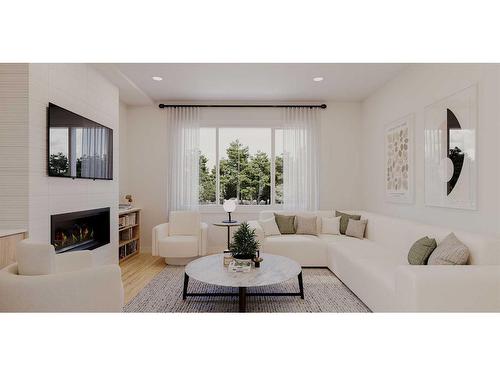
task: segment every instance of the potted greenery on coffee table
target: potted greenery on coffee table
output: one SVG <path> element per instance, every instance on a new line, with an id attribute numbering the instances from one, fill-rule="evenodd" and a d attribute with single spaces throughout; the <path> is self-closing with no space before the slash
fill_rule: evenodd
<path id="1" fill-rule="evenodd" d="M 233 237 L 233 241 L 230 245 L 230 250 L 232 254 L 233 258 L 241 260 L 252 260 L 256 258 L 259 247 L 259 243 L 256 239 L 255 229 L 251 229 L 247 222 L 243 222 L 236 232 L 235 232 Z"/>

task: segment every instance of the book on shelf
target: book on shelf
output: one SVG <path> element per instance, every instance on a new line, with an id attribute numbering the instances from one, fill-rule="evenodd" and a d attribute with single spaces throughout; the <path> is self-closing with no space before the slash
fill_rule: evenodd
<path id="1" fill-rule="evenodd" d="M 120 228 L 130 226 L 132 226 L 136 224 L 136 215 L 135 213 L 131 213 L 131 214 L 124 215 L 120 217 L 119 218 L 119 226 Z"/>
<path id="2" fill-rule="evenodd" d="M 130 228 L 125 230 L 121 232 L 120 233 L 120 241 L 129 240 L 133 238 L 133 232 L 132 228 Z"/>
<path id="3" fill-rule="evenodd" d="M 126 245 L 126 254 L 129 255 L 135 252 L 136 250 L 136 242 L 132 242 Z"/>
<path id="4" fill-rule="evenodd" d="M 129 243 L 120 247 L 119 250 L 119 259 L 123 259 L 123 258 L 132 254 L 136 252 L 137 250 L 137 245 L 136 241 Z"/>

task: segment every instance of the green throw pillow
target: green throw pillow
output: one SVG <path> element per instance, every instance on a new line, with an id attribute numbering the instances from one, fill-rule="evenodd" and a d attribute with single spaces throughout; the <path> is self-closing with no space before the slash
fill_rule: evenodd
<path id="1" fill-rule="evenodd" d="M 408 254 L 408 260 L 409 264 L 414 265 L 426 265 L 431 254 L 437 246 L 436 240 L 434 238 L 430 238 L 426 236 L 416 241 L 411 247 Z"/>
<path id="2" fill-rule="evenodd" d="M 349 220 L 350 219 L 357 220 L 361 220 L 361 215 L 353 215 L 338 211 L 335 211 L 335 215 L 336 217 L 340 216 L 341 217 L 340 222 L 340 233 L 345 235 Z"/>
<path id="3" fill-rule="evenodd" d="M 295 216 L 282 215 L 274 213 L 274 217 L 275 215 L 275 220 L 281 234 L 295 234 L 296 231 L 295 226 Z"/>

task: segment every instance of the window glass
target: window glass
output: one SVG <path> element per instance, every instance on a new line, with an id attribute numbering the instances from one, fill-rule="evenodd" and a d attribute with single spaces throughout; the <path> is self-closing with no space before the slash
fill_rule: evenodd
<path id="1" fill-rule="evenodd" d="M 237 128 L 219 128 L 219 162 L 220 184 L 220 204 L 225 199 L 237 198 L 239 205 L 270 205 L 271 199 L 271 128 Z"/>
<path id="2" fill-rule="evenodd" d="M 199 183 L 199 204 L 216 204 L 216 128 L 200 128 L 200 148 Z"/>

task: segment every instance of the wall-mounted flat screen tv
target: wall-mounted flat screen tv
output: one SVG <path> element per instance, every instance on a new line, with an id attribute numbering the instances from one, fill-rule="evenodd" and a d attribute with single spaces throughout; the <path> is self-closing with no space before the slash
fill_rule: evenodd
<path id="1" fill-rule="evenodd" d="M 53 104 L 49 102 L 48 113 L 48 176 L 62 177 L 113 180 L 113 130 L 96 122 Z"/>

